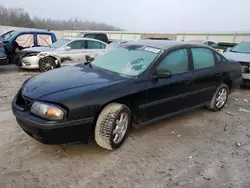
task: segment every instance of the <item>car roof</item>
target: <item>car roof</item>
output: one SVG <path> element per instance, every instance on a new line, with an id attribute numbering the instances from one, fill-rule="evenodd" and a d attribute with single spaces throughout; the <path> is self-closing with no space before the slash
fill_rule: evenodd
<path id="1" fill-rule="evenodd" d="M 106 35 L 106 33 L 98 32 L 80 32 L 83 34 L 102 34 Z"/>
<path id="2" fill-rule="evenodd" d="M 124 46 L 137 45 L 148 46 L 161 49 L 167 49 L 171 47 L 175 46 L 190 45 L 188 44 L 195 46 L 199 46 L 204 47 L 205 45 L 200 44 L 196 44 L 189 42 L 180 41 L 170 40 L 138 40 L 134 41 L 130 41 L 122 45 Z"/>
<path id="3" fill-rule="evenodd" d="M 19 30 L 12 30 L 18 32 L 18 33 L 31 32 L 37 32 L 41 33 L 50 34 L 53 32 L 46 30 L 31 29 L 21 29 Z"/>
<path id="4" fill-rule="evenodd" d="M 64 37 L 61 39 L 72 40 L 70 41 L 79 40 L 88 40 L 100 42 L 106 44 L 108 44 L 104 42 L 96 39 L 83 37 Z"/>

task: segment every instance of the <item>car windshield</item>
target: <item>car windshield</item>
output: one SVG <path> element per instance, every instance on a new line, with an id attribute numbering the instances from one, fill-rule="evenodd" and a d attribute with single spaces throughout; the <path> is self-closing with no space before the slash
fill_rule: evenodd
<path id="1" fill-rule="evenodd" d="M 250 41 L 246 41 L 242 42 L 237 45 L 230 50 L 233 52 L 246 53 L 250 53 Z"/>
<path id="2" fill-rule="evenodd" d="M 5 33 L 1 35 L 1 38 L 4 40 L 8 40 L 16 33 L 13 29 L 13 31 L 10 31 Z"/>
<path id="3" fill-rule="evenodd" d="M 144 46 L 131 46 L 127 47 L 118 47 L 111 50 L 102 55 L 97 57 L 91 64 L 94 67 L 100 68 L 109 71 L 123 75 L 132 76 L 137 76 L 145 71 L 150 65 L 158 56 L 161 51 L 160 49 Z"/>
<path id="4" fill-rule="evenodd" d="M 51 47 L 54 48 L 59 48 L 63 46 L 69 42 L 71 40 L 66 39 L 63 39 L 59 40 L 51 44 Z"/>

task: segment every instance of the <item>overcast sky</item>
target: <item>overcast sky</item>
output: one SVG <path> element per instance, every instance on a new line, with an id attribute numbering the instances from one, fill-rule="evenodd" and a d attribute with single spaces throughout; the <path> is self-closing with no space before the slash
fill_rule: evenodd
<path id="1" fill-rule="evenodd" d="M 56 19 L 66 19 L 78 17 L 78 19 L 87 20 L 98 22 L 103 22 L 117 26 L 133 32 L 161 32 L 165 33 L 180 32 L 202 32 L 225 31 L 250 31 L 250 0 L 1 0 L 0 4 L 2 4 L 7 7 L 21 7 L 28 11 L 32 16 L 36 15 L 42 17 Z"/>

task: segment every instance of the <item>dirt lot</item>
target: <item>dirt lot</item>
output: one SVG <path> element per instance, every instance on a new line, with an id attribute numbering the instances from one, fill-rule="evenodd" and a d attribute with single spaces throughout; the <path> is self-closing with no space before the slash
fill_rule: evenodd
<path id="1" fill-rule="evenodd" d="M 15 66 L 1 66 L 0 72 L 0 188 L 87 188 L 98 187 L 103 188 L 120 187 L 156 188 L 177 187 L 203 187 L 219 188 L 250 187 L 250 117 L 250 113 L 238 111 L 240 107 L 250 108 L 250 90 L 238 90 L 230 96 L 228 104 L 221 112 L 213 113 L 203 109 L 170 119 L 170 120 L 136 130 L 132 130 L 124 145 L 118 151 L 110 152 L 100 148 L 94 143 L 86 145 L 64 146 L 50 146 L 41 144 L 26 135 L 18 126 L 11 112 L 10 103 L 15 93 L 25 79 L 37 73 L 18 70 Z"/>

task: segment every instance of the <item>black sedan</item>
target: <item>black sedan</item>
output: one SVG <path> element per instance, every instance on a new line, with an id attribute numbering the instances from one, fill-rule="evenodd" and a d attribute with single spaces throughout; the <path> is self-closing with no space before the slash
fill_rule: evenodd
<path id="1" fill-rule="evenodd" d="M 202 107 L 206 107 L 213 111 L 220 111 L 226 103 L 229 94 L 240 86 L 242 78 L 240 63 L 229 61 L 210 47 L 204 45 L 187 43 L 179 41 L 140 40 L 126 43 L 98 57 L 90 63 L 74 65 L 40 74 L 27 80 L 18 92 L 12 103 L 12 109 L 18 123 L 25 132 L 34 138 L 46 144 L 60 144 L 80 142 L 86 142 L 93 137 L 98 145 L 109 150 L 115 149 L 121 146 L 131 126 L 139 127 L 158 120 Z"/>

